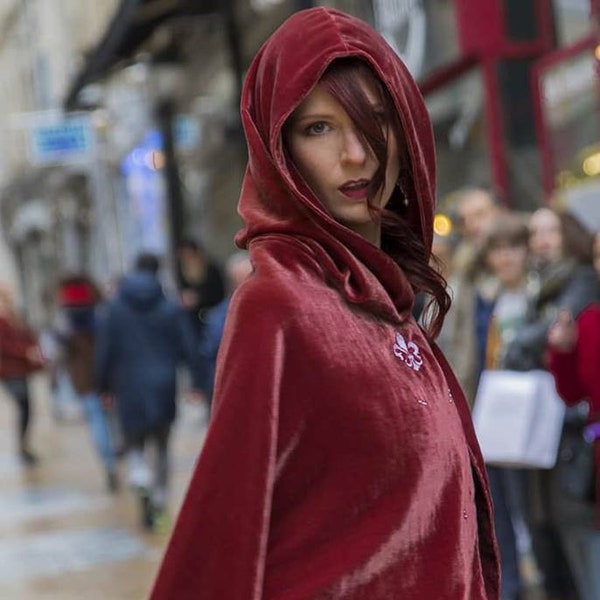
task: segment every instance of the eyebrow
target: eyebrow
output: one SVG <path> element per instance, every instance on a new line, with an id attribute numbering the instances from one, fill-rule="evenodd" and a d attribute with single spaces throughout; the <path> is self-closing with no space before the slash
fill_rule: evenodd
<path id="1" fill-rule="evenodd" d="M 300 112 L 291 120 L 295 123 L 305 120 L 326 120 L 332 117 L 332 113 L 318 112 L 308 112 L 304 113 Z M 385 112 L 385 106 L 380 102 L 375 103 L 370 105 L 373 112 Z"/>
<path id="2" fill-rule="evenodd" d="M 332 113 L 310 112 L 302 113 L 296 115 L 293 119 L 294 122 L 297 122 L 305 120 L 326 120 L 332 117 Z"/>

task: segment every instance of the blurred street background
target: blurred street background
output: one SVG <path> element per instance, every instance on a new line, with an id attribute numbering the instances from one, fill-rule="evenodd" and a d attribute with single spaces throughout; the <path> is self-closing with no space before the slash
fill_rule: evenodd
<path id="1" fill-rule="evenodd" d="M 0 544 L 0 598 L 143 600 L 147 595 L 209 422 L 211 377 L 219 336 L 206 340 L 207 333 L 221 328 L 230 292 L 247 276 L 232 240 L 241 223 L 235 211 L 247 157 L 238 111 L 241 84 L 250 61 L 266 37 L 292 12 L 319 5 L 333 6 L 365 20 L 381 32 L 406 63 L 419 84 L 432 118 L 438 161 L 438 212 L 435 222 L 435 249 L 460 305 L 465 298 L 488 299 L 473 274 L 473 250 L 492 252 L 498 247 L 484 245 L 485 229 L 506 213 L 520 218 L 530 232 L 526 300 L 537 307 L 539 322 L 567 307 L 575 318 L 583 305 L 598 301 L 590 240 L 589 254 L 570 252 L 569 231 L 556 215 L 572 214 L 591 238 L 600 230 L 600 0 L 115 0 L 0 0 L 0 321 L 6 319 L 7 329 L 0 329 L 0 347 L 15 331 L 13 347 L 23 348 L 23 369 L 0 367 Z M 161 288 L 190 316 L 189 332 L 204 361 L 200 375 L 188 359 L 188 375 L 178 372 L 179 415 L 170 434 L 170 482 L 149 493 L 143 474 L 132 462 L 113 398 L 101 396 L 86 376 L 93 362 L 97 313 L 131 275 L 140 254 L 159 257 Z M 590 556 L 570 547 L 569 528 L 560 517 L 550 554 L 559 561 L 546 572 L 533 527 L 521 526 L 526 508 L 512 493 L 527 487 L 514 481 L 504 501 L 510 516 L 504 523 L 518 552 L 513 580 L 505 582 L 505 600 L 600 600 L 583 579 L 600 568 L 600 549 Z M 576 309 L 553 296 L 552 309 L 541 311 L 539 300 L 548 264 L 562 268 L 551 289 L 567 290 L 574 266 L 588 266 L 594 283 Z M 481 315 L 469 311 L 466 318 L 451 318 L 440 342 L 451 359 L 465 358 L 467 370 L 482 372 L 476 354 L 453 334 L 473 327 Z M 502 268 L 487 256 L 486 277 L 503 280 Z M 551 576 L 569 562 L 572 571 L 552 589 Z M 536 356 L 541 362 L 551 321 L 547 321 Z M 183 399 L 201 375 L 204 383 L 188 404 Z M 467 373 L 461 381 L 471 403 L 475 396 Z M 491 473 L 503 490 L 505 475 Z M 515 242 L 510 236 L 496 243 L 503 247 Z M 32 354 L 34 345 L 44 357 L 38 361 Z"/>
<path id="2" fill-rule="evenodd" d="M 0 597 L 24 600 L 70 600 L 141 599 L 147 597 L 170 529 L 146 533 L 140 526 L 135 499 L 124 487 L 112 494 L 105 490 L 101 470 L 95 458 L 81 413 L 76 405 L 70 406 L 60 423 L 52 415 L 52 401 L 47 378 L 41 375 L 32 382 L 37 403 L 34 431 L 36 449 L 40 455 L 40 465 L 35 469 L 24 470 L 13 450 L 12 428 L 14 417 L 6 408 L 11 403 L 3 392 L 0 397 L 5 410 L 0 411 L 0 488 Z M 202 408 L 185 405 L 174 433 L 171 506 L 175 512 L 181 501 L 204 436 L 206 415 Z"/>

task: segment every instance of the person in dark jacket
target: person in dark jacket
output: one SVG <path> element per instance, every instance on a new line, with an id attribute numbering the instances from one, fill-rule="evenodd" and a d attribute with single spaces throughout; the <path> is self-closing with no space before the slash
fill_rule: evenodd
<path id="1" fill-rule="evenodd" d="M 505 368 L 518 371 L 546 368 L 548 334 L 551 326 L 561 311 L 567 311 L 576 318 L 587 305 L 599 298 L 599 281 L 592 265 L 593 236 L 571 215 L 545 207 L 533 212 L 529 222 L 530 237 L 529 242 L 532 264 L 530 289 L 533 293 L 525 322 L 521 324 L 507 348 L 504 361 Z M 561 491 L 556 468 L 548 471 L 534 470 L 529 471 L 529 523 L 535 555 L 543 576 L 545 593 L 550 597 L 563 600 L 572 597 L 578 584 L 574 577 L 581 557 L 572 551 L 572 519 L 578 520 L 578 509 L 570 504 Z"/>
<path id="2" fill-rule="evenodd" d="M 129 482 L 138 492 L 142 509 L 142 523 L 148 530 L 164 517 L 168 477 L 168 444 L 171 427 L 176 415 L 176 379 L 178 365 L 184 360 L 191 369 L 194 384 L 200 379 L 196 374 L 196 355 L 193 336 L 184 312 L 175 301 L 165 296 L 158 278 L 159 259 L 151 254 L 142 254 L 137 258 L 135 271 L 123 280 L 116 294 L 99 320 L 96 356 L 96 374 L 98 390 L 106 394 L 114 394 L 119 418 L 127 450 Z M 154 446 L 156 459 L 153 472 L 146 462 L 145 451 L 148 445 Z"/>
<path id="3" fill-rule="evenodd" d="M 532 259 L 532 267 L 530 289 L 533 296 L 529 309 L 527 321 L 519 329 L 515 338 L 507 347 L 506 364 L 507 368 L 519 371 L 545 368 L 545 355 L 548 331 L 560 310 L 566 310 L 576 317 L 591 302 L 600 296 L 600 288 L 597 276 L 592 265 L 592 235 L 570 214 L 557 212 L 552 209 L 545 207 L 534 212 L 530 219 L 530 248 Z"/>
<path id="4" fill-rule="evenodd" d="M 194 240 L 186 239 L 180 243 L 177 250 L 178 264 L 178 279 L 181 304 L 185 309 L 195 334 L 201 336 L 205 319 L 205 313 L 224 299 L 225 295 L 225 286 L 220 268 L 212 261 L 202 246 Z"/>

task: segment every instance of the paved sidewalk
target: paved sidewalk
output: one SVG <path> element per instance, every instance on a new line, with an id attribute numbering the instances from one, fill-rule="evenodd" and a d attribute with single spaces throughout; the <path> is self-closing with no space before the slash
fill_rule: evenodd
<path id="1" fill-rule="evenodd" d="M 168 534 L 146 534 L 141 530 L 134 496 L 124 484 L 116 495 L 106 492 L 103 472 L 93 451 L 86 426 L 80 419 L 74 418 L 59 424 L 52 417 L 52 403 L 44 376 L 34 381 L 34 418 L 31 444 L 41 462 L 33 468 L 24 468 L 14 454 L 14 427 L 15 409 L 9 397 L 0 389 L 0 583 L 0 599 L 35 600 L 145 600 L 157 570 Z M 204 436 L 204 410 L 181 403 L 180 417 L 174 430 L 171 456 L 173 469 L 170 514 L 176 515 Z"/>
<path id="2" fill-rule="evenodd" d="M 113 496 L 105 490 L 104 474 L 93 451 L 87 428 L 82 420 L 72 417 L 62 423 L 55 422 L 47 383 L 43 375 L 34 381 L 34 415 L 32 446 L 40 458 L 40 464 L 32 468 L 24 468 L 15 456 L 13 426 L 15 411 L 10 399 L 0 388 L 0 576 L 0 600 L 146 600 L 160 561 L 169 532 L 147 534 L 140 529 L 135 496 L 124 484 L 124 465 L 120 465 L 121 490 Z M 205 414 L 202 408 L 181 403 L 179 418 L 173 432 L 171 456 L 172 482 L 169 511 L 172 519 L 176 516 L 205 434 Z M 544 600 L 544 596 L 532 589 L 524 600 Z"/>

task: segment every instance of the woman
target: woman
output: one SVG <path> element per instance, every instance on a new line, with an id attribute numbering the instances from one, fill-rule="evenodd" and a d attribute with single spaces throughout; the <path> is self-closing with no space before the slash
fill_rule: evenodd
<path id="1" fill-rule="evenodd" d="M 590 569 L 589 564 L 598 564 L 600 534 L 593 529 L 600 530 L 600 426 L 600 376 L 598 369 L 600 354 L 600 305 L 597 300 L 584 309 L 575 321 L 568 310 L 563 310 L 550 329 L 548 337 L 549 368 L 555 377 L 557 390 L 567 405 L 574 406 L 583 401 L 587 402 L 589 408 L 586 438 L 593 442 L 594 476 L 590 484 L 596 490 L 590 490 L 590 498 L 594 498 L 595 510 L 578 502 L 577 511 L 572 511 L 569 527 L 567 542 L 571 550 L 570 556 L 582 600 L 598 598 L 600 594 L 600 575 L 596 569 Z M 596 234 L 593 246 L 595 271 L 600 275 L 600 234 Z M 578 468 L 575 464 L 569 468 Z"/>
<path id="2" fill-rule="evenodd" d="M 12 294 L 6 286 L 0 285 L 0 379 L 5 388 L 16 403 L 18 412 L 17 427 L 18 455 L 25 466 L 34 466 L 37 462 L 37 457 L 31 450 L 29 440 L 31 413 L 31 403 L 27 378 L 32 373 L 42 368 L 43 360 L 36 340 L 32 332 L 28 329 L 15 309 Z"/>
<path id="3" fill-rule="evenodd" d="M 481 257 L 497 284 L 497 292 L 486 309 L 487 319 L 486 326 L 479 328 L 478 346 L 485 359 L 480 367 L 489 370 L 503 369 L 505 350 L 525 320 L 528 305 L 527 274 L 529 233 L 525 219 L 512 214 L 504 214 L 499 216 L 489 228 L 481 243 Z M 494 507 L 494 519 L 501 560 L 501 587 L 503 600 L 515 600 L 522 597 L 524 591 L 519 568 L 520 559 L 519 552 L 526 555 L 531 553 L 531 541 L 525 518 L 525 507 L 526 471 L 517 468 L 488 464 L 488 475 Z"/>
<path id="4" fill-rule="evenodd" d="M 598 296 L 598 280 L 592 265 L 592 236 L 573 215 L 544 206 L 533 213 L 529 221 L 530 238 L 529 242 L 532 267 L 529 286 L 532 296 L 526 318 L 507 347 L 504 362 L 505 368 L 518 371 L 547 368 L 546 351 L 549 330 L 559 311 L 564 310 L 575 316 Z M 574 513 L 570 504 L 558 486 L 557 469 L 547 470 L 529 470 L 528 475 L 528 518 L 534 553 L 543 578 L 544 593 L 551 598 L 568 599 L 574 595 L 577 584 L 576 570 L 580 562 L 577 552 L 573 553 L 572 517 Z"/>
<path id="5" fill-rule="evenodd" d="M 530 240 L 529 244 L 532 266 L 530 289 L 533 296 L 527 320 L 507 349 L 506 368 L 522 371 L 544 368 L 548 329 L 562 308 L 576 315 L 593 300 L 597 298 L 599 291 L 598 280 L 591 263 L 592 236 L 575 217 L 568 213 L 558 212 L 546 206 L 534 212 L 529 220 Z"/>
<path id="6" fill-rule="evenodd" d="M 362 22 L 332 9 L 318 8 L 296 13 L 266 42 L 251 65 L 242 95 L 242 115 L 249 148 L 249 163 L 238 207 L 246 225 L 237 243 L 249 249 L 255 272 L 233 296 L 218 361 L 213 420 L 151 599 L 318 599 L 387 600 L 392 599 L 498 599 L 498 567 L 484 467 L 461 391 L 432 340 L 448 306 L 442 278 L 428 265 L 434 204 L 434 154 L 430 123 L 421 96 L 403 64 L 378 34 Z M 426 336 L 410 316 L 415 292 L 429 292 L 440 309 Z"/>
<path id="7" fill-rule="evenodd" d="M 588 421 L 590 425 L 600 422 L 600 374 L 597 369 L 600 356 L 600 303 L 596 301 L 587 306 L 575 321 L 568 310 L 561 311 L 550 329 L 548 337 L 548 365 L 555 378 L 558 391 L 567 405 L 572 406 L 584 401 L 589 405 Z M 589 434 L 594 440 L 594 448 L 596 472 L 595 482 L 596 486 L 595 496 L 596 504 L 595 527 L 600 530 L 600 438 L 597 427 L 589 427 Z M 594 260 L 594 267 L 600 278 L 600 232 L 594 236 L 593 250 Z"/>

